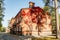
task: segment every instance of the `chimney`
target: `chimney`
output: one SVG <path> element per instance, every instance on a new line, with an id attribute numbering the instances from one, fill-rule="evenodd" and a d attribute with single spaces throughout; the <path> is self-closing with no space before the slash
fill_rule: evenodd
<path id="1" fill-rule="evenodd" d="M 29 2 L 29 8 L 33 8 L 35 5 L 35 3 L 33 2 Z"/>

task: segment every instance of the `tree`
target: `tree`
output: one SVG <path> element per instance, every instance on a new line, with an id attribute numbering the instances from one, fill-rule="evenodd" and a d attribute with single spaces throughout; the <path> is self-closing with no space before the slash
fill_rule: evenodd
<path id="1" fill-rule="evenodd" d="M 3 16 L 4 6 L 3 8 L 4 3 L 2 2 L 5 0 L 0 0 L 0 30 L 1 32 L 2 22 L 4 15 Z"/>
<path id="2" fill-rule="evenodd" d="M 54 12 L 55 12 L 55 21 L 56 21 L 56 38 L 58 38 L 58 30 L 59 30 L 59 17 L 58 17 L 58 7 L 59 7 L 57 3 L 60 3 L 60 0 L 43 0 L 44 3 L 45 3 L 45 6 L 49 6 L 50 8 L 53 7 L 52 10 L 53 10 L 53 8 L 54 8 Z M 54 1 L 54 7 L 52 5 Z M 52 13 L 50 12 L 50 13 Z M 50 10 L 51 11 L 51 10 Z M 53 17 L 52 17 L 53 18 Z M 54 20 L 53 21 L 54 21 Z M 55 26 L 55 25 L 54 26 Z"/>
<path id="3" fill-rule="evenodd" d="M 45 4 L 45 6 L 50 6 L 50 8 L 53 4 L 54 0 L 43 0 L 43 1 Z M 56 0 L 59 2 L 57 3 L 60 3 L 60 0 Z M 60 5 L 59 5 L 59 6 L 60 6 Z"/>

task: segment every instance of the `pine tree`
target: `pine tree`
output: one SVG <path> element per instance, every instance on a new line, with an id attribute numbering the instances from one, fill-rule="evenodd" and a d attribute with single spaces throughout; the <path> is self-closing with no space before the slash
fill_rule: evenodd
<path id="1" fill-rule="evenodd" d="M 4 2 L 3 1 L 5 0 L 0 0 L 0 30 L 1 32 L 2 22 L 4 16 L 3 13 L 4 9 L 3 4 L 4 6 Z"/>

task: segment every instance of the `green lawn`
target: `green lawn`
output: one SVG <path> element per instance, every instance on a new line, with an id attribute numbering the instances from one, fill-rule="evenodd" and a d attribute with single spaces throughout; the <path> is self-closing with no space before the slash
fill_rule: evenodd
<path id="1" fill-rule="evenodd" d="M 60 40 L 60 39 L 56 39 L 55 37 L 44 37 L 42 38 L 32 38 L 32 40 Z"/>

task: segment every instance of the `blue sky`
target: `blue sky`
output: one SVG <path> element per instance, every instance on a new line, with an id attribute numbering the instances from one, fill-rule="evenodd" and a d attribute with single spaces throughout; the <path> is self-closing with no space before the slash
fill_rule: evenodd
<path id="1" fill-rule="evenodd" d="M 5 12 L 4 15 L 5 15 L 3 19 L 5 20 L 2 22 L 2 23 L 5 28 L 6 26 L 7 28 L 8 24 L 9 21 L 7 20 L 9 20 L 13 17 L 15 17 L 18 12 L 19 12 L 21 8 L 25 8 L 29 7 L 28 2 L 29 4 L 29 1 L 35 2 L 35 6 L 38 6 L 43 7 L 44 5 L 44 3 L 40 0 L 5 0 L 4 3 L 5 3 L 4 7 L 6 8 L 4 12 Z"/>

